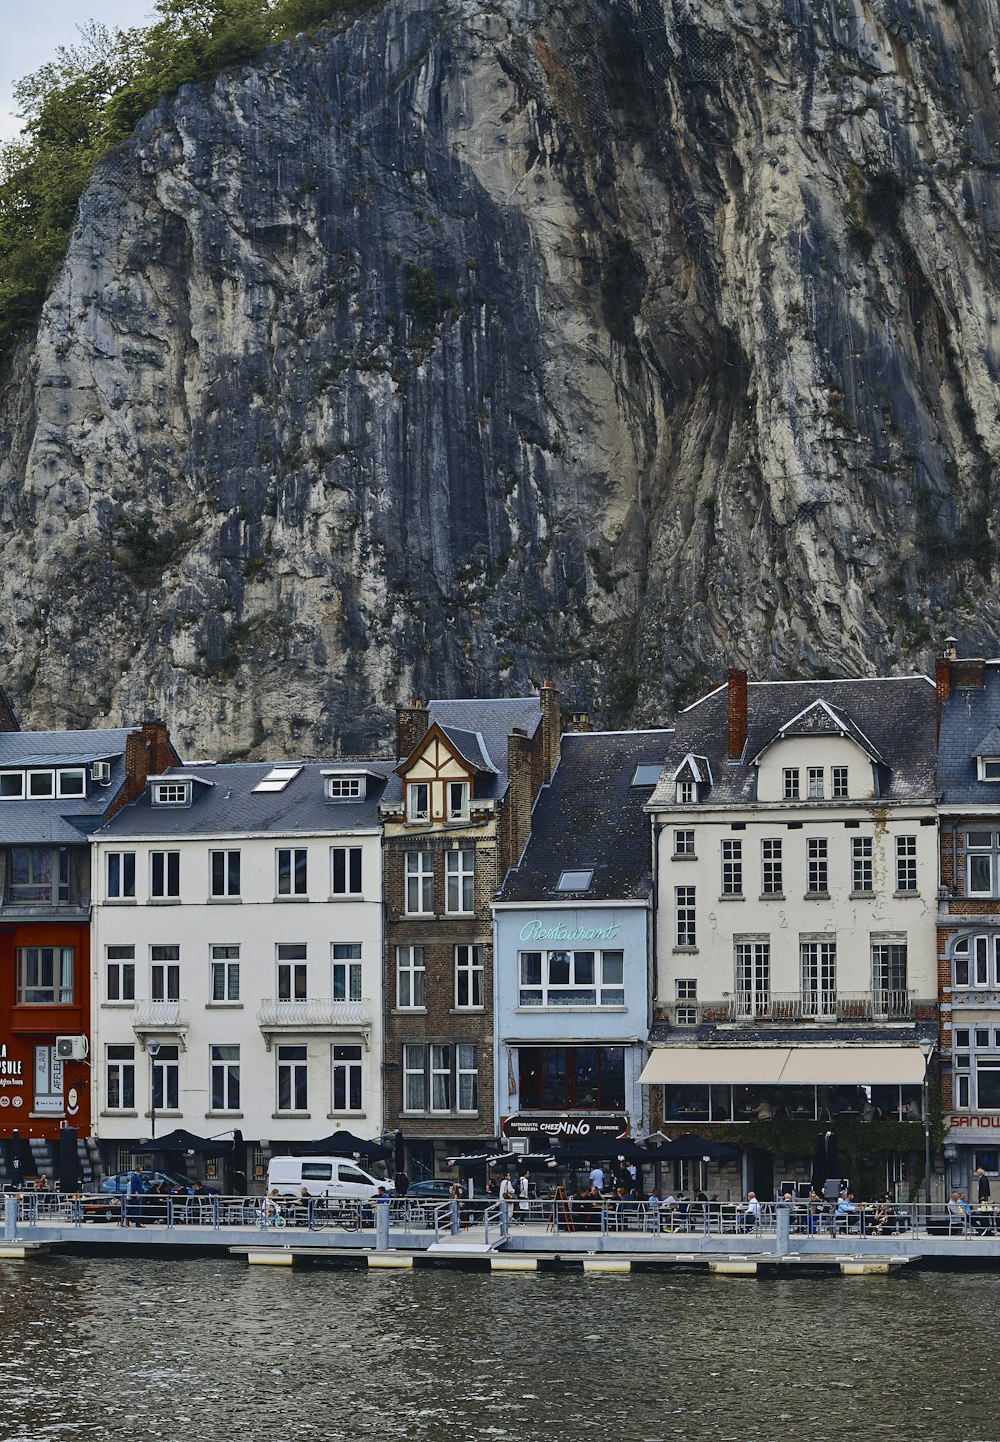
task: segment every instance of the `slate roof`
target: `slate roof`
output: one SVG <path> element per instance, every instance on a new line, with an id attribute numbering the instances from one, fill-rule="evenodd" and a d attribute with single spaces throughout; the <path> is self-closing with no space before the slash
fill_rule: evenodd
<path id="1" fill-rule="evenodd" d="M 1000 811 L 1000 782 L 979 782 L 977 778 L 976 754 L 998 756 L 1000 751 L 992 749 L 992 734 L 1000 722 L 1000 660 L 992 660 L 985 663 L 985 683 L 984 687 L 953 685 L 948 699 L 941 708 L 938 766 L 939 801 L 942 806 L 995 805 Z"/>
<path id="2" fill-rule="evenodd" d="M 127 737 L 133 727 L 57 732 L 24 731 L 0 733 L 0 769 L 32 767 L 85 766 L 98 759 L 111 762 L 111 782 L 106 787 L 87 781 L 88 795 L 83 798 L 47 798 L 0 801 L 0 845 L 81 845 L 99 825 L 104 812 L 125 780 L 124 754 Z"/>
<path id="3" fill-rule="evenodd" d="M 486 768 L 476 779 L 473 795 L 476 800 L 501 800 L 508 789 L 508 736 L 517 728 L 533 738 L 541 723 L 542 715 L 539 697 L 518 698 L 491 698 L 468 700 L 433 700 L 428 703 L 429 724 L 437 723 L 453 740 L 457 751 L 474 766 Z M 388 782 L 382 799 L 385 806 L 400 806 L 403 800 L 402 779 L 393 775 Z"/>
<path id="4" fill-rule="evenodd" d="M 600 901 L 646 900 L 652 891 L 650 822 L 644 811 L 653 787 L 630 785 L 638 764 L 661 764 L 672 735 L 668 730 L 607 733 L 565 733 L 562 738 L 559 763 L 551 782 L 541 789 L 533 811 L 531 836 L 519 865 L 508 873 L 498 898 L 503 902 L 577 901 L 581 906 Z M 584 893 L 561 893 L 554 891 L 562 871 L 594 868 L 591 887 Z"/>
<path id="5" fill-rule="evenodd" d="M 98 840 L 148 836 L 182 838 L 273 832 L 277 834 L 308 833 L 340 834 L 379 828 L 378 807 L 384 789 L 383 780 L 392 769 L 392 761 L 361 761 L 352 766 L 335 763 L 307 763 L 281 792 L 254 792 L 254 788 L 277 765 L 290 763 L 240 763 L 184 766 L 169 769 L 155 780 L 187 776 L 210 784 L 193 786 L 193 801 L 190 807 L 160 807 L 151 805 L 149 789 L 138 800 L 124 808 L 99 831 Z M 326 802 L 323 773 L 335 769 L 338 774 L 354 771 L 374 773 L 380 780 L 369 778 L 364 800 Z"/>
<path id="6" fill-rule="evenodd" d="M 742 756 L 737 762 L 728 758 L 728 684 L 722 685 L 678 716 L 659 784 L 650 805 L 674 808 L 675 796 L 671 774 L 688 752 L 708 757 L 713 783 L 701 792 L 700 805 L 749 805 L 755 802 L 756 767 L 752 763 L 786 725 L 820 699 L 848 724 L 847 731 L 885 762 L 880 768 L 881 799 L 892 802 L 932 799 L 935 795 L 935 686 L 925 675 L 896 678 L 821 680 L 797 682 L 750 682 L 747 689 L 748 733 Z M 798 734 L 794 725 L 787 734 Z"/>

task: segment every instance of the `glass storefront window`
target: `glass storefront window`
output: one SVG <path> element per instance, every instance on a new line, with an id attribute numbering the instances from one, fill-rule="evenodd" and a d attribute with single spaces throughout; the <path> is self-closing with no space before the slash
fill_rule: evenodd
<path id="1" fill-rule="evenodd" d="M 624 1048 L 592 1046 L 568 1047 L 519 1048 L 520 1106 L 531 1110 L 623 1109 L 625 1104 Z"/>

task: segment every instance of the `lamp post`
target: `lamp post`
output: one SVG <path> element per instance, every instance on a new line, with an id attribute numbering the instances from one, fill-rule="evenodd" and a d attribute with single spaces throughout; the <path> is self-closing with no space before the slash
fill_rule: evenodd
<path id="1" fill-rule="evenodd" d="M 929 1098 L 929 1069 L 931 1060 L 937 1048 L 937 1042 L 927 1039 L 921 1043 L 921 1050 L 924 1060 L 924 1069 L 922 1087 L 922 1117 L 924 1132 L 924 1181 L 925 1203 L 929 1208 L 931 1201 L 931 1148 Z"/>
<path id="2" fill-rule="evenodd" d="M 150 1106 L 151 1140 L 155 1140 L 156 1114 L 155 1089 L 155 1060 L 161 1047 L 157 1039 L 149 1039 L 147 1043 L 147 1050 L 150 1060 Z"/>

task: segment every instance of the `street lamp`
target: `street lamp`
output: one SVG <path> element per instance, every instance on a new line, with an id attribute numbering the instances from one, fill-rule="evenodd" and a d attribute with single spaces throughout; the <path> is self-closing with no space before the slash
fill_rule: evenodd
<path id="1" fill-rule="evenodd" d="M 150 1106 L 151 1140 L 155 1140 L 156 1113 L 155 1090 L 155 1061 L 160 1049 L 160 1041 L 150 1038 L 147 1042 L 147 1050 L 150 1060 Z"/>
<path id="2" fill-rule="evenodd" d="M 925 1203 L 929 1208 L 931 1201 L 931 1136 L 929 1104 L 929 1074 L 930 1062 L 937 1048 L 936 1040 L 926 1039 L 921 1042 L 921 1050 L 924 1060 L 924 1069 L 922 1085 L 922 1117 L 924 1132 L 924 1181 Z"/>

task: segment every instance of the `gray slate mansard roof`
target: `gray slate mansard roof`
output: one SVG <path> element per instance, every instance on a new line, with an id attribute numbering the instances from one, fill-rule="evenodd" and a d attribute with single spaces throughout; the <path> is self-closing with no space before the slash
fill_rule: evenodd
<path id="1" fill-rule="evenodd" d="M 290 834 L 336 834 L 377 830 L 379 826 L 378 806 L 382 796 L 384 779 L 395 763 L 388 761 L 307 763 L 282 791 L 255 793 L 253 789 L 274 767 L 298 764 L 284 761 L 263 763 L 197 764 L 172 768 L 151 780 L 168 780 L 174 777 L 192 777 L 205 784 L 195 784 L 190 807 L 152 806 L 149 786 L 138 800 L 125 807 L 98 832 L 97 840 L 115 840 L 131 837 L 168 837 L 177 839 L 261 833 Z M 366 795 L 361 801 L 325 801 L 324 773 L 344 774 L 368 772 Z"/>
<path id="2" fill-rule="evenodd" d="M 932 800 L 936 793 L 935 760 L 936 690 L 926 675 L 896 678 L 825 680 L 794 682 L 752 682 L 748 684 L 748 734 L 741 758 L 733 762 L 727 755 L 728 684 L 723 685 L 681 713 L 677 720 L 664 771 L 650 803 L 652 808 L 673 809 L 677 802 L 669 775 L 689 751 L 708 757 L 714 781 L 699 804 L 712 806 L 755 805 L 756 768 L 751 763 L 777 735 L 781 728 L 817 700 L 824 700 L 864 736 L 886 764 L 880 768 L 881 800 L 891 802 Z"/>
<path id="3" fill-rule="evenodd" d="M 87 780 L 88 795 L 83 798 L 61 798 L 0 801 L 0 845 L 82 845 L 100 824 L 103 814 L 125 779 L 124 755 L 127 737 L 134 728 L 110 728 L 60 732 L 0 732 L 0 769 L 44 768 L 89 766 L 93 760 L 108 760 L 111 764 L 111 782 L 106 787 Z"/>
<path id="4" fill-rule="evenodd" d="M 505 902 L 575 901 L 581 908 L 594 902 L 646 900 L 652 888 L 650 824 L 644 809 L 653 787 L 630 785 L 638 764 L 661 764 L 673 733 L 667 730 L 614 733 L 565 733 L 562 738 L 559 764 L 551 782 L 541 790 L 533 812 L 531 836 L 520 864 L 509 872 L 498 899 Z M 555 889 L 562 871 L 592 868 L 594 872 L 590 888 L 584 893 L 557 893 Z"/>
<path id="5" fill-rule="evenodd" d="M 508 790 L 508 738 L 513 730 L 521 728 L 530 738 L 535 735 L 542 720 L 541 703 L 537 696 L 516 698 L 489 698 L 470 700 L 433 700 L 428 703 L 429 724 L 439 724 L 463 759 L 482 769 L 474 787 L 474 800 L 501 800 Z M 403 797 L 401 777 L 391 776 L 382 799 L 385 806 L 401 806 Z"/>
<path id="6" fill-rule="evenodd" d="M 990 742 L 992 733 L 1000 722 L 1000 660 L 990 660 L 985 664 L 985 683 L 983 687 L 953 685 L 950 696 L 942 707 L 938 759 L 939 800 L 942 806 L 996 806 L 1000 812 L 1000 783 L 977 781 L 976 754 L 1000 755 L 983 744 Z"/>

